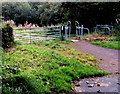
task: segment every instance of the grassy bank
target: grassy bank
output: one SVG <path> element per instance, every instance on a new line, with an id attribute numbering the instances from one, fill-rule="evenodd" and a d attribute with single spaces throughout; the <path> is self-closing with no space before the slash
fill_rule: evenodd
<path id="1" fill-rule="evenodd" d="M 91 44 L 92 44 L 103 47 L 108 48 L 120 50 L 119 42 L 120 43 L 119 41 L 99 41 L 97 42 L 91 42 Z"/>
<path id="2" fill-rule="evenodd" d="M 55 42 L 51 41 L 39 42 L 32 44 L 19 43 L 16 47 L 10 50 L 6 53 L 7 52 L 2 52 L 2 66 L 1 64 L 2 70 L 2 75 L 3 87 L 2 89 L 4 94 L 42 94 L 51 93 L 51 94 L 55 92 L 57 93 L 64 92 L 71 92 L 72 90 L 72 82 L 77 79 L 80 78 L 96 76 L 102 76 L 109 73 L 107 73 L 99 70 L 97 68 L 88 64 L 86 64 L 83 62 L 81 62 L 74 57 L 75 55 L 73 54 L 76 54 L 81 58 L 82 53 L 73 53 L 71 49 L 70 48 L 68 52 L 66 52 L 66 58 L 63 54 L 62 56 L 61 51 L 63 50 L 65 51 L 69 49 L 67 48 L 62 48 L 64 47 L 58 44 L 59 43 L 69 43 L 69 41 L 66 42 L 66 41 L 61 42 L 57 40 L 53 41 Z M 67 57 L 68 55 L 67 53 L 71 53 L 71 57 L 69 58 Z M 88 58 L 87 57 L 86 61 L 88 60 L 92 62 L 92 59 Z"/>

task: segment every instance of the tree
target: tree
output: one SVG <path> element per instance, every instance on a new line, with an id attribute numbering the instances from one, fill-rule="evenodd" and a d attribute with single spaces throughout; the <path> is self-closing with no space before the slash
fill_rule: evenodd
<path id="1" fill-rule="evenodd" d="M 59 3 L 47 2 L 26 2 L 22 3 L 15 2 L 17 3 L 3 3 L 2 7 L 3 11 L 2 10 L 4 19 L 6 20 L 11 19 L 15 21 L 17 25 L 18 24 L 23 24 L 27 21 L 30 23 L 35 23 L 39 25 L 49 25 L 54 24 L 64 23 L 68 21 L 71 21 L 73 24 L 76 20 L 78 21 L 86 27 L 90 27 L 89 28 L 93 27 L 97 24 L 113 24 L 115 23 L 115 19 L 120 12 L 120 2 L 88 2 L 63 2 Z"/>
<path id="2" fill-rule="evenodd" d="M 44 3 L 38 6 L 38 10 L 40 15 L 39 14 L 39 18 L 41 22 L 40 23 L 44 25 L 48 25 L 55 24 L 59 23 L 60 20 L 59 15 L 59 10 L 61 3 Z"/>
<path id="3" fill-rule="evenodd" d="M 24 25 L 24 24 L 27 20 L 31 19 L 31 11 L 30 13 L 31 9 L 30 5 L 26 2 L 27 3 L 23 2 L 25 3 L 19 2 L 10 2 L 12 3 L 8 2 L 10 3 L 3 3 L 2 6 L 2 11 L 3 9 L 2 13 L 5 19 L 3 20 L 7 20 L 11 19 L 15 21 L 17 25 L 20 24 Z"/>

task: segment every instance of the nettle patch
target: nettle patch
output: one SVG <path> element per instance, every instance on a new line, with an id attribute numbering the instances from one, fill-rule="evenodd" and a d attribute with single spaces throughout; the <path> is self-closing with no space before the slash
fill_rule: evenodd
<path id="1" fill-rule="evenodd" d="M 108 73 L 98 70 L 97 68 L 81 62 L 73 58 L 68 58 L 64 56 L 59 53 L 56 53 L 56 51 L 52 51 L 51 49 L 47 50 L 44 48 L 34 45 L 27 44 L 23 43 L 21 43 L 17 45 L 15 49 L 11 50 L 8 52 L 7 53 L 3 52 L 2 53 L 3 57 L 2 62 L 2 82 L 3 80 L 2 89 L 4 94 L 8 94 L 12 93 L 23 94 L 21 93 L 28 94 L 38 94 L 51 93 L 58 92 L 56 93 L 65 92 L 71 92 L 72 90 L 72 82 L 77 79 L 80 78 L 96 76 L 102 76 L 108 74 Z M 46 45 L 53 45 L 51 46 L 53 50 L 54 49 L 60 49 L 61 47 L 62 46 L 58 46 L 52 47 L 54 45 L 49 43 Z"/>

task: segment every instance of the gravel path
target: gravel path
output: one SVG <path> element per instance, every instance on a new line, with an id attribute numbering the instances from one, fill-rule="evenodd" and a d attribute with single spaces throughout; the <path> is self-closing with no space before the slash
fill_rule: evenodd
<path id="1" fill-rule="evenodd" d="M 119 58 L 118 60 L 118 55 L 120 51 L 119 49 L 119 51 L 117 50 L 106 48 L 96 46 L 91 44 L 87 42 L 81 41 L 72 41 L 76 44 L 78 44 L 73 46 L 71 45 L 70 47 L 78 50 L 79 51 L 84 52 L 90 54 L 94 56 L 99 60 L 100 60 L 100 63 L 98 65 L 100 66 L 101 70 L 112 73 L 118 73 L 118 70 L 120 67 L 120 65 L 118 69 L 118 62 Z"/>

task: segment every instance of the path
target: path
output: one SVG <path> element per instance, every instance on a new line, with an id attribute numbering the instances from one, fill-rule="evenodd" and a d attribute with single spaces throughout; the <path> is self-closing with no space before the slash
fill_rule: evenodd
<path id="1" fill-rule="evenodd" d="M 107 48 L 100 47 L 96 46 L 84 41 L 79 41 L 73 40 L 73 44 L 71 45 L 70 46 L 70 47 L 75 49 L 81 52 L 84 52 L 90 54 L 94 56 L 101 61 L 100 62 L 99 64 L 98 62 L 98 67 L 99 65 L 101 70 L 115 74 L 119 74 L 118 70 L 120 67 L 118 69 L 118 61 L 119 63 L 118 55 L 120 50 L 115 50 Z M 109 77 L 110 76 L 106 77 L 100 77 L 92 78 L 78 79 L 81 81 L 73 81 L 75 82 L 74 85 L 75 86 L 74 89 L 75 92 L 99 92 L 97 93 L 104 92 L 108 92 L 112 94 L 120 94 L 118 93 L 117 93 L 119 89 L 118 89 L 120 85 L 119 80 L 120 76 L 114 76 L 112 75 Z"/>
<path id="2" fill-rule="evenodd" d="M 118 53 L 118 50 L 111 49 L 107 48 L 99 47 L 91 44 L 87 42 L 81 41 L 74 41 L 75 44 L 78 44 L 74 46 L 71 45 L 70 47 L 78 50 L 79 51 L 84 52 L 90 54 L 94 56 L 101 61 L 100 62 L 98 65 L 100 66 L 101 70 L 112 73 L 118 73 L 118 70 L 120 67 L 120 65 L 118 69 L 118 54 L 120 51 L 120 49 Z"/>
<path id="3" fill-rule="evenodd" d="M 81 79 L 81 80 L 77 82 L 78 81 L 73 81 L 78 83 L 75 83 L 80 86 L 75 86 L 74 91 L 77 92 L 94 92 L 96 94 L 96 92 L 100 93 L 101 92 L 109 92 L 106 94 L 110 94 L 108 93 L 113 94 L 119 94 L 116 92 L 119 92 L 118 88 L 120 85 L 120 83 L 118 81 L 118 77 L 116 76 L 112 76 L 114 77 L 103 77 L 89 78 Z M 102 93 L 105 94 L 107 93 Z"/>

